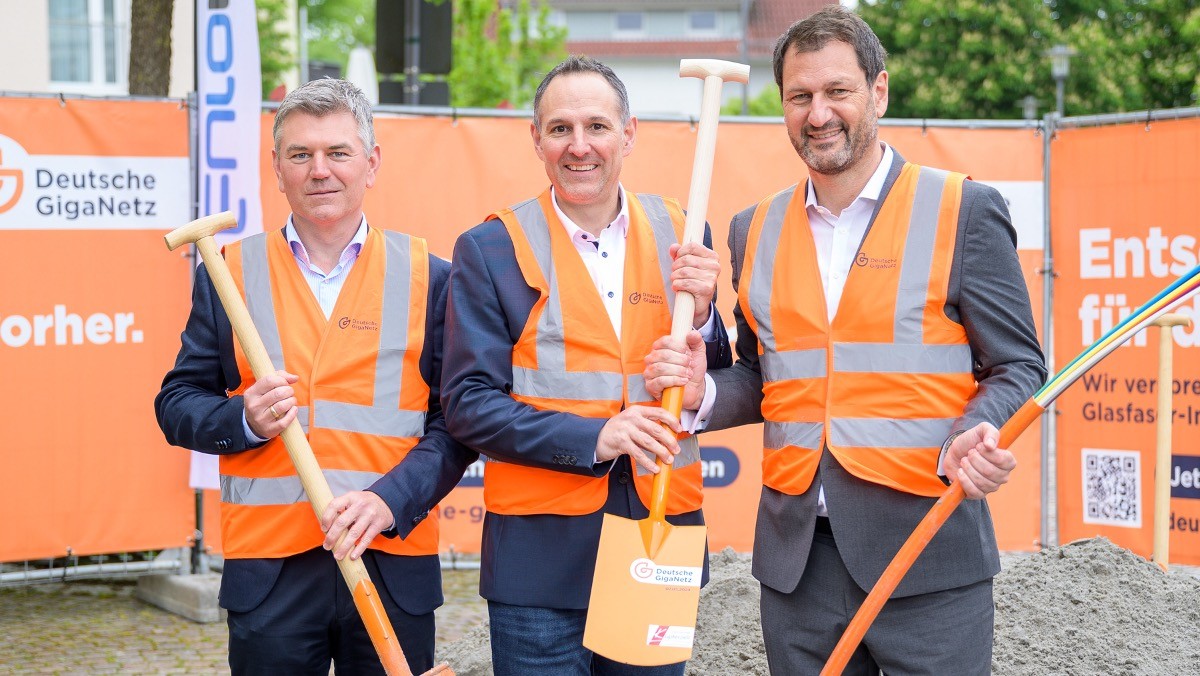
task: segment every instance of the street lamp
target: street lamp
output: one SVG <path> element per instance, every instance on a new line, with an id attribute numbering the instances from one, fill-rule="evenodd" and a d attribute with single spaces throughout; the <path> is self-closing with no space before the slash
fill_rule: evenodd
<path id="1" fill-rule="evenodd" d="M 1023 112 L 1023 118 L 1027 120 L 1033 120 L 1037 118 L 1038 98 L 1032 95 L 1027 95 L 1020 100 Z"/>
<path id="2" fill-rule="evenodd" d="M 1069 46 L 1062 44 L 1057 44 L 1047 51 L 1045 55 L 1051 57 L 1052 75 L 1056 83 L 1056 107 L 1057 113 L 1060 118 L 1064 115 L 1064 93 L 1065 83 L 1070 71 L 1069 61 L 1077 52 Z"/>

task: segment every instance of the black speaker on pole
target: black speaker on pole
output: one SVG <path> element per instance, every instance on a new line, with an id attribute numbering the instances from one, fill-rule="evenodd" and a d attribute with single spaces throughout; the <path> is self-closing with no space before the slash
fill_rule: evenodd
<path id="1" fill-rule="evenodd" d="M 452 67 L 453 0 L 443 0 L 438 4 L 433 4 L 426 0 L 422 0 L 420 11 L 421 43 L 420 58 L 420 72 L 438 75 L 448 75 Z"/>
<path id="2" fill-rule="evenodd" d="M 410 2 L 420 2 L 418 71 L 422 73 L 441 75 L 449 74 L 452 63 L 452 55 L 453 0 L 443 0 L 436 4 L 427 0 L 376 0 L 376 68 L 379 73 L 404 73 L 407 65 L 405 48 L 407 8 Z"/>

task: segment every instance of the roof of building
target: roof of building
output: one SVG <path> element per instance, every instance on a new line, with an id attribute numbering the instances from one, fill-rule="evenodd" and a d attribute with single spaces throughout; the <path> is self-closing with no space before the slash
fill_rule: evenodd
<path id="1" fill-rule="evenodd" d="M 574 41 L 569 39 L 567 47 L 571 53 L 603 58 L 615 56 L 628 57 L 644 56 L 694 58 L 737 58 L 740 54 L 740 42 L 736 40 L 719 39 L 703 40 L 698 39 L 684 40 L 671 40 Z"/>
<path id="2" fill-rule="evenodd" d="M 568 48 L 571 52 L 603 57 L 659 56 L 664 57 L 736 57 L 740 55 L 740 40 L 702 38 L 662 40 L 649 39 L 591 40 L 571 40 L 568 35 Z M 794 22 L 809 16 L 825 5 L 838 4 L 836 0 L 750 0 L 747 36 L 747 52 L 750 57 L 771 57 L 776 39 Z M 640 2 L 581 0 L 549 0 L 552 7 L 562 11 L 604 10 L 609 11 L 632 9 L 642 11 L 684 9 L 736 9 L 740 7 L 740 0 L 648 0 Z"/>
<path id="3" fill-rule="evenodd" d="M 751 5 L 748 27 L 748 49 L 752 55 L 771 55 L 776 41 L 794 22 L 807 18 L 825 6 L 839 4 L 837 0 L 757 0 Z"/>

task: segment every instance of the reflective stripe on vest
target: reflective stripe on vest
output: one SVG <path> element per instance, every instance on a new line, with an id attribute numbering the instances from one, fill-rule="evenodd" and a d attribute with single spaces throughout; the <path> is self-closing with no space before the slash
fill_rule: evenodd
<path id="1" fill-rule="evenodd" d="M 961 179 L 947 192 L 948 172 L 906 165 L 905 186 L 915 179 L 907 222 L 891 222 L 908 195 L 905 188 L 893 189 L 864 240 L 851 274 L 866 275 L 865 266 L 879 266 L 873 274 L 898 276 L 893 310 L 888 327 L 891 341 L 864 341 L 854 332 L 840 335 L 838 327 L 853 321 L 858 328 L 877 318 L 856 316 L 855 298 L 845 292 L 833 321 L 807 313 L 807 321 L 825 320 L 823 333 L 798 333 L 795 326 L 777 326 L 771 307 L 775 287 L 777 255 L 795 266 L 797 253 L 780 244 L 790 213 L 803 214 L 803 194 L 793 187 L 761 202 L 755 215 L 762 218 L 751 264 L 748 292 L 745 296 L 761 348 L 761 364 L 765 397 L 786 398 L 799 420 L 767 420 L 764 426 L 764 484 L 794 495 L 809 487 L 821 448 L 826 445 L 846 468 L 863 478 L 910 492 L 938 494 L 942 487 L 931 471 L 928 480 L 903 467 L 917 461 L 902 454 L 939 449 L 957 417 L 913 417 L 900 414 L 900 410 L 881 401 L 859 405 L 843 399 L 840 383 L 850 377 L 899 378 L 910 384 L 932 377 L 946 377 L 956 384 L 949 393 L 929 393 L 929 398 L 967 396 L 966 383 L 973 385 L 971 351 L 960 326 L 935 340 L 955 342 L 926 342 L 927 310 L 942 289 L 930 289 L 935 257 L 950 255 L 937 244 L 945 228 L 956 228 Z M 869 242 L 903 249 L 899 260 L 872 261 L 866 252 Z M 893 230 L 903 225 L 906 233 L 902 241 L 895 240 Z M 878 449 L 887 450 L 895 458 L 879 460 Z M 781 350 L 777 336 L 787 336 L 789 347 Z M 805 227 L 795 236 L 811 238 L 811 231 Z M 949 211 L 943 203 L 946 195 L 952 195 Z M 945 277 L 933 281 L 944 285 Z"/>
<path id="2" fill-rule="evenodd" d="M 670 244 L 677 242 L 683 224 L 682 210 L 657 196 L 628 194 L 630 214 L 625 275 L 627 296 L 622 305 L 622 338 L 613 344 L 606 315 L 595 317 L 580 315 L 596 309 L 591 297 L 596 291 L 556 216 L 548 193 L 500 212 L 527 283 L 542 293 L 514 350 L 512 397 L 542 410 L 563 410 L 587 417 L 606 418 L 617 414 L 627 404 L 659 405 L 646 390 L 640 367 L 635 374 L 630 363 L 634 351 L 639 361 L 655 339 L 669 332 L 674 296 L 670 291 Z M 499 462 L 489 462 L 485 471 L 485 500 L 489 511 L 504 514 L 586 514 L 602 507 L 607 492 L 607 477 L 597 478 Z M 677 465 L 668 513 L 691 511 L 700 507 L 700 467 Z M 652 475 L 634 479 L 640 497 L 648 496 Z M 680 441 L 680 445 L 698 459 L 698 441 L 692 435 Z M 579 369 L 581 362 L 592 365 L 588 371 Z M 564 295 L 562 283 L 572 284 Z M 649 261 L 657 262 L 651 275 Z M 630 300 L 640 294 L 644 301 Z"/>
<path id="3" fill-rule="evenodd" d="M 220 477 L 222 501 L 230 504 L 249 505 L 285 505 L 309 501 L 299 477 L 295 475 L 282 477 L 253 478 L 224 475 Z M 327 470 L 321 470 L 334 496 L 365 489 L 383 476 L 379 473 L 344 470 Z"/>

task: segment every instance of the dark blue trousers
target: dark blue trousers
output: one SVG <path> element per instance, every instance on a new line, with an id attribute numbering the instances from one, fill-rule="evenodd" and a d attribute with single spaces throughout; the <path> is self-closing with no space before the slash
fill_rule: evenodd
<path id="1" fill-rule="evenodd" d="M 246 612 L 228 611 L 230 666 L 233 675 L 286 674 L 328 676 L 331 660 L 338 674 L 385 674 L 354 603 L 352 596 L 330 552 L 317 548 L 285 559 L 275 583 L 262 602 Z M 413 673 L 421 673 L 433 667 L 435 625 L 433 612 L 413 616 L 396 605 L 382 582 L 374 554 L 368 551 L 363 558 Z"/>

